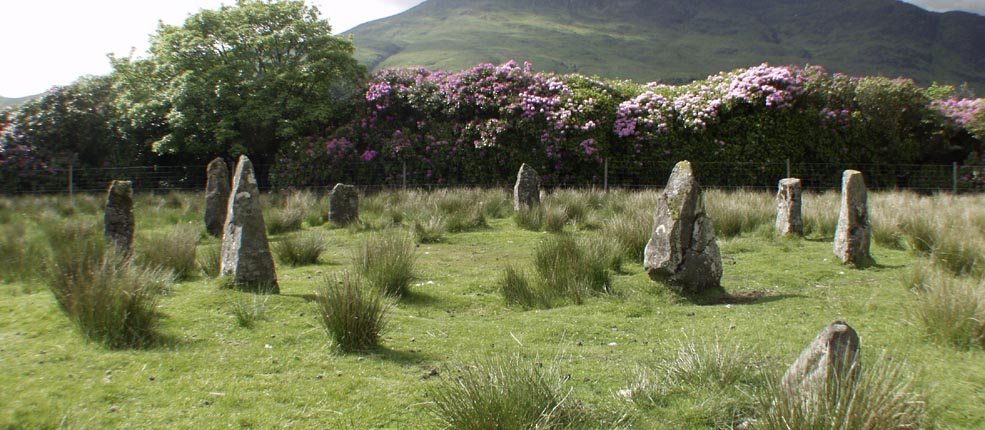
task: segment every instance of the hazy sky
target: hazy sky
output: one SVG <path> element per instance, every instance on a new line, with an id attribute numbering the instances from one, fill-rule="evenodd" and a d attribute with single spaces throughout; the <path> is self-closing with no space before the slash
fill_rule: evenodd
<path id="1" fill-rule="evenodd" d="M 4 61 L 0 63 L 0 96 L 17 97 L 40 93 L 55 85 L 65 85 L 86 74 L 107 74 L 110 70 L 106 55 L 110 53 L 125 57 L 134 47 L 139 54 L 147 50 L 149 35 L 155 32 L 159 20 L 169 24 L 181 24 L 188 15 L 204 8 L 215 9 L 224 3 L 233 4 L 234 0 L 0 0 L 0 39 L 3 43 L 2 55 Z M 399 13 L 417 4 L 423 0 L 308 0 L 308 4 L 316 5 L 337 34 L 365 22 Z M 985 15 L 985 0 L 908 0 L 934 11 L 963 10 Z"/>

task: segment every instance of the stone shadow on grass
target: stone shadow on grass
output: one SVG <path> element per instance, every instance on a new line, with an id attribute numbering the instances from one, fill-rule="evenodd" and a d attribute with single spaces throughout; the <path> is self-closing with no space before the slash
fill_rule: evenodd
<path id="1" fill-rule="evenodd" d="M 720 286 L 700 293 L 682 293 L 679 296 L 692 303 L 700 306 L 723 305 L 731 304 L 738 305 L 762 304 L 790 298 L 805 297 L 807 296 L 795 294 L 786 294 L 765 290 L 743 291 L 730 293 Z"/>

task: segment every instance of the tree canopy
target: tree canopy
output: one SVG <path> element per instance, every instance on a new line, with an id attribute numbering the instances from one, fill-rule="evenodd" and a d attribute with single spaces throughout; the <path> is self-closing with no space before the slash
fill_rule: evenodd
<path id="1" fill-rule="evenodd" d="M 203 10 L 191 16 L 180 26 L 161 24 L 152 38 L 148 59 L 113 59 L 129 135 L 143 141 L 160 154 L 178 153 L 197 158 L 225 155 L 249 154 L 262 160 L 269 160 L 281 144 L 307 135 L 323 134 L 340 120 L 350 108 L 350 99 L 357 95 L 367 70 L 352 57 L 354 48 L 349 40 L 332 35 L 330 25 L 319 17 L 319 11 L 300 0 L 240 0 L 233 6 L 225 5 L 217 10 Z"/>

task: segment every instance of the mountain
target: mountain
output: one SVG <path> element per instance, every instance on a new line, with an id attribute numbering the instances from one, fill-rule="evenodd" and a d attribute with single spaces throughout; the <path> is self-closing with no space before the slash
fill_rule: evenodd
<path id="1" fill-rule="evenodd" d="M 481 62 L 499 63 L 511 59 L 531 62 L 537 70 L 578 73 L 646 82 L 658 80 L 673 83 L 703 78 L 716 72 L 768 62 L 772 64 L 820 64 L 829 70 L 855 75 L 906 76 L 926 85 L 933 81 L 955 84 L 968 83 L 979 93 L 985 93 L 985 17 L 963 12 L 933 13 L 896 0 L 428 0 L 404 13 L 358 26 L 347 33 L 357 48 L 356 57 L 373 69 L 414 66 L 445 70 L 460 70 Z"/>
<path id="2" fill-rule="evenodd" d="M 0 96 L 0 111 L 9 108 L 15 108 L 41 95 L 33 95 L 29 96 L 17 98 L 8 98 Z"/>

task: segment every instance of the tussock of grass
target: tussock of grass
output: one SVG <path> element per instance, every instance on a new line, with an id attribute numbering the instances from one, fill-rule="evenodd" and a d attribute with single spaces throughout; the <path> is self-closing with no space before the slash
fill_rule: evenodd
<path id="1" fill-rule="evenodd" d="M 507 265 L 497 282 L 499 290 L 503 297 L 507 306 L 519 306 L 525 308 L 546 308 L 550 307 L 550 299 L 543 290 L 530 282 L 528 274 L 512 265 Z"/>
<path id="2" fill-rule="evenodd" d="M 539 243 L 535 250 L 534 265 L 544 291 L 551 297 L 567 299 L 576 304 L 582 304 L 585 298 L 610 291 L 610 276 L 608 272 L 606 259 L 588 253 L 581 242 L 568 235 L 552 235 Z"/>
<path id="3" fill-rule="evenodd" d="M 506 358 L 494 357 L 474 365 L 460 368 L 456 373 L 429 392 L 432 414 L 439 426 L 452 429 L 486 430 L 527 429 L 586 429 L 594 427 L 589 415 L 581 405 L 570 397 L 565 385 L 566 379 L 555 366 L 544 367 L 515 355 Z"/>
<path id="4" fill-rule="evenodd" d="M 387 230 L 371 236 L 357 245 L 353 257 L 353 264 L 356 271 L 371 286 L 383 292 L 388 295 L 401 296 L 408 292 L 410 286 L 415 277 L 414 269 L 416 258 L 414 254 L 414 243 L 405 233 L 395 230 Z"/>
<path id="5" fill-rule="evenodd" d="M 804 225 L 804 233 L 805 237 L 830 238 L 834 236 L 840 209 L 839 191 L 829 191 L 821 194 L 807 192 L 803 193 L 802 200 L 802 218 Z"/>
<path id="6" fill-rule="evenodd" d="M 729 238 L 745 234 L 750 234 L 758 231 L 772 232 L 775 221 L 776 211 L 775 196 L 765 192 L 743 191 L 725 191 L 712 189 L 703 191 L 703 200 L 707 214 L 712 221 L 715 228 L 716 236 L 720 238 Z"/>
<path id="7" fill-rule="evenodd" d="M 210 278 L 215 278 L 219 276 L 221 269 L 221 262 L 222 252 L 220 244 L 213 246 L 209 246 L 202 249 L 197 258 L 199 265 L 205 275 Z"/>
<path id="8" fill-rule="evenodd" d="M 119 255 L 111 248 L 107 248 L 101 236 L 91 231 L 76 230 L 77 226 L 67 226 L 52 234 L 53 257 L 47 278 L 47 283 L 61 309 L 70 319 L 84 337 L 113 349 L 146 347 L 158 340 L 157 327 L 159 316 L 156 311 L 159 293 L 173 281 L 170 272 L 140 266 L 127 256 Z M 74 237 L 71 242 L 63 242 L 57 238 Z"/>
<path id="9" fill-rule="evenodd" d="M 320 290 L 316 291 L 316 302 L 321 322 L 340 350 L 346 352 L 370 350 L 378 345 L 381 331 L 386 327 L 390 303 L 381 290 L 367 290 L 362 287 L 359 279 L 346 271 L 326 279 Z"/>
<path id="10" fill-rule="evenodd" d="M 689 339 L 679 343 L 676 355 L 661 360 L 652 366 L 637 368 L 635 380 L 631 387 L 619 393 L 631 399 L 638 407 L 645 409 L 657 409 L 666 408 L 686 412 L 682 414 L 666 414 L 670 419 L 664 424 L 669 427 L 697 426 L 711 428 L 735 428 L 751 420 L 756 414 L 757 400 L 756 395 L 766 387 L 767 379 L 755 357 L 738 344 L 726 345 L 717 339 L 713 342 L 697 344 Z"/>
<path id="11" fill-rule="evenodd" d="M 273 251 L 281 262 L 294 267 L 317 264 L 318 260 L 325 250 L 326 246 L 324 239 L 318 232 L 305 232 L 304 233 L 288 236 L 273 244 Z"/>
<path id="12" fill-rule="evenodd" d="M 940 269 L 915 269 L 912 276 L 904 281 L 914 291 L 918 298 L 914 311 L 916 318 L 922 325 L 927 335 L 936 342 L 962 349 L 969 349 L 973 347 L 985 347 L 985 289 L 980 282 L 963 277 L 957 277 Z"/>
<path id="13" fill-rule="evenodd" d="M 913 392 L 912 379 L 899 361 L 891 361 L 884 355 L 877 360 L 862 365 L 857 379 L 836 377 L 829 381 L 827 393 L 815 393 L 808 390 L 793 391 L 782 388 L 782 384 L 772 383 L 768 395 L 763 397 L 760 406 L 762 413 L 756 427 L 767 430 L 814 429 L 905 430 L 932 428 L 923 398 Z M 856 374 L 850 371 L 846 375 Z"/>
<path id="14" fill-rule="evenodd" d="M 238 326 L 250 329 L 254 327 L 258 321 L 263 321 L 268 319 L 268 302 L 270 295 L 266 294 L 247 294 L 231 303 L 232 308 L 231 312 L 236 320 Z"/>
<path id="15" fill-rule="evenodd" d="M 38 264 L 47 258 L 47 248 L 44 242 L 44 237 L 33 230 L 10 224 L 0 224 L 0 255 L 4 256 L 0 260 L 0 282 L 32 281 L 40 278 L 42 265 Z"/>
<path id="16" fill-rule="evenodd" d="M 443 239 L 445 232 L 445 224 L 441 217 L 436 215 L 432 215 L 423 221 L 415 221 L 413 227 L 413 233 L 415 238 L 418 243 L 435 243 L 439 242 Z"/>
<path id="17" fill-rule="evenodd" d="M 199 229 L 187 224 L 180 224 L 162 234 L 146 235 L 138 240 L 136 257 L 141 264 L 153 267 L 158 267 L 173 271 L 177 279 L 189 279 L 200 272 L 196 256 L 196 247 L 199 236 Z"/>

